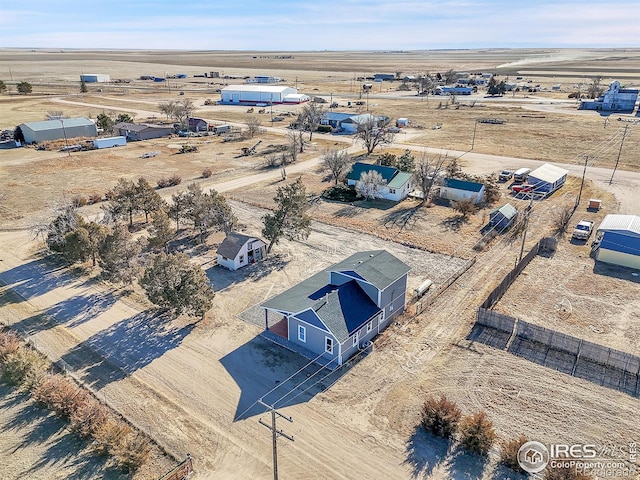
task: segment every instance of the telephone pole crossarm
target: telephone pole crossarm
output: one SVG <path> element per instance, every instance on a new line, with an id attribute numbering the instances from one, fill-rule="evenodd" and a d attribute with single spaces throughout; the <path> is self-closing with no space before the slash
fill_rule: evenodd
<path id="1" fill-rule="evenodd" d="M 276 411 L 273 405 L 267 405 L 261 398 L 257 402 L 271 412 L 271 425 L 265 422 L 261 419 L 258 420 L 259 423 L 269 429 L 272 434 L 272 443 L 273 465 L 274 480 L 278 480 L 277 444 L 277 438 L 281 436 L 291 441 L 294 441 L 294 437 L 283 432 L 283 430 L 277 430 L 276 419 L 279 417 L 292 423 L 293 421 L 292 417 L 285 416 Z"/>

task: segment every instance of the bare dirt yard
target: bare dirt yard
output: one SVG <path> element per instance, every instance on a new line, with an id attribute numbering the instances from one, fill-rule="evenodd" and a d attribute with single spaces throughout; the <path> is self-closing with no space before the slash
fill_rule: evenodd
<path id="1" fill-rule="evenodd" d="M 277 424 L 296 441 L 279 440 L 279 469 L 286 478 L 446 478 L 491 479 L 515 477 L 497 464 L 497 448 L 485 462 L 416 428 L 425 396 L 447 394 L 466 414 L 485 409 L 503 441 L 521 433 L 544 443 L 594 443 L 601 448 L 640 440 L 640 400 L 539 365 L 467 339 L 479 305 L 512 267 L 520 252 L 522 237 L 501 236 L 475 251 L 490 209 L 482 209 L 464 221 L 447 205 L 418 208 L 418 201 L 334 203 L 319 198 L 329 184 L 316 167 L 324 148 L 347 148 L 355 155 L 362 147 L 349 138 L 318 134 L 295 165 L 287 166 L 287 182 L 300 176 L 311 195 L 312 233 L 305 242 L 282 241 L 266 261 L 233 273 L 214 266 L 214 251 L 223 236 L 211 235 L 205 244 L 184 249 L 204 268 L 216 291 L 213 307 L 203 320 L 163 317 L 137 292 L 104 283 L 94 275 L 57 268 L 41 257 L 28 227 L 44 218 L 62 196 L 102 194 L 120 178 L 182 176 L 182 185 L 161 191 L 166 198 L 192 181 L 226 192 L 246 234 L 260 235 L 261 219 L 282 181 L 279 169 L 265 167 L 270 151 L 287 144 L 287 121 L 271 125 L 270 115 L 205 103 L 228 80 L 191 77 L 214 69 L 232 77 L 270 73 L 297 82 L 301 92 L 337 101 L 342 107 L 362 97 L 359 78 L 380 71 L 494 71 L 504 78 L 518 76 L 548 89 L 533 95 L 459 99 L 458 105 L 397 90 L 398 82 L 376 85 L 362 110 L 411 119 L 411 127 L 398 134 L 391 151 L 458 151 L 462 168 L 474 174 L 486 174 L 540 160 L 569 165 L 572 175 L 560 192 L 533 205 L 525 249 L 551 231 L 561 208 L 576 201 L 585 155 L 591 155 L 581 205 L 570 226 L 585 217 L 583 205 L 589 197 L 603 198 L 603 210 L 587 218 L 599 222 L 606 213 L 638 213 L 638 127 L 631 124 L 622 143 L 623 121 L 577 110 L 566 97 L 586 77 L 603 74 L 603 83 L 620 78 L 630 85 L 640 85 L 640 51 L 564 50 L 560 51 L 507 50 L 382 53 L 341 52 L 253 55 L 249 52 L 31 52 L 0 50 L 0 78 L 15 77 L 34 83 L 33 96 L 0 95 L 0 127 L 13 128 L 20 122 L 42 120 L 48 111 L 61 110 L 68 116 L 129 112 L 138 120 L 163 120 L 156 105 L 160 100 L 190 98 L 197 105 L 196 115 L 242 127 L 249 116 L 259 117 L 266 130 L 254 139 L 225 143 L 219 137 L 177 138 L 140 142 L 104 151 L 64 153 L 27 148 L 0 152 L 0 280 L 6 286 L 0 299 L 0 321 L 30 337 L 40 350 L 59 363 L 176 458 L 192 453 L 198 478 L 271 478 L 271 438 L 258 419 L 268 417 L 256 403 L 261 397 L 295 420 Z M 306 360 L 261 338 L 261 326 L 243 321 L 238 315 L 355 251 L 386 248 L 411 266 L 410 290 L 429 277 L 440 285 L 472 256 L 476 262 L 416 318 L 407 313 L 376 340 L 373 353 L 335 375 L 306 364 Z M 594 265 L 585 245 L 572 243 L 564 237 L 554 258 L 535 258 L 496 309 L 573 335 L 638 355 L 638 283 L 630 272 Z M 0 449 L 33 478 L 117 478 L 47 419 L 34 440 L 31 404 L 19 394 L 2 390 Z M 91 85 L 89 94 L 79 95 L 78 73 L 97 70 L 131 82 Z M 136 78 L 161 71 L 188 73 L 190 78 L 158 86 Z M 529 201 L 512 197 L 502 184 L 499 206 L 508 201 L 523 210 Z M 571 304 L 572 315 L 559 320 L 555 306 L 562 300 Z M 240 149 L 260 141 L 256 156 L 239 157 Z M 199 153 L 176 154 L 185 142 L 199 145 Z M 154 479 L 167 470 L 160 462 L 145 473 Z M 508 120 L 502 126 L 475 122 L 485 117 Z M 608 184 L 617 155 L 621 156 L 615 182 Z M 81 210 L 89 216 L 100 212 L 99 204 Z M 552 92 L 550 86 L 562 81 L 563 92 Z M 278 115 L 297 108 L 273 107 Z M 200 179 L 205 168 L 212 169 L 212 177 Z M 159 151 L 156 157 L 140 158 L 149 151 Z"/>

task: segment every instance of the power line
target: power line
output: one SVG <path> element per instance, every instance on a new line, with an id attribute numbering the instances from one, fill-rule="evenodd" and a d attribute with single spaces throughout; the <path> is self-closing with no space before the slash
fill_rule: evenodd
<path id="1" fill-rule="evenodd" d="M 268 428 L 272 433 L 272 447 L 274 480 L 278 480 L 277 450 L 277 440 L 279 436 L 281 436 L 291 441 L 294 441 L 294 437 L 285 433 L 281 430 L 277 430 L 277 418 L 282 418 L 292 423 L 293 421 L 292 417 L 287 417 L 277 412 L 273 405 L 269 405 L 265 403 L 261 399 L 257 401 L 271 412 L 271 425 L 265 422 L 261 419 L 257 420 L 260 424 Z"/>

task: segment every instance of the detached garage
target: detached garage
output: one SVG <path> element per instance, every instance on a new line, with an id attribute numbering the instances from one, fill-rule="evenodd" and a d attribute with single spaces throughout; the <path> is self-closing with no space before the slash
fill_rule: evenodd
<path id="1" fill-rule="evenodd" d="M 640 216 L 632 215 L 621 215 L 613 214 L 605 217 L 598 228 L 596 239 L 596 252 L 595 256 L 596 260 L 606 263 L 637 269 L 640 269 Z"/>
<path id="2" fill-rule="evenodd" d="M 530 173 L 528 177 L 528 183 L 534 186 L 534 192 L 549 195 L 564 185 L 568 174 L 568 171 L 554 165 L 546 163 L 539 167 Z"/>
<path id="3" fill-rule="evenodd" d="M 439 192 L 440 198 L 447 199 L 451 201 L 455 201 L 472 200 L 474 204 L 478 204 L 484 200 L 485 190 L 484 184 L 469 181 L 450 178 L 445 178 Z"/>
<path id="4" fill-rule="evenodd" d="M 281 104 L 285 102 L 285 98 L 294 95 L 298 93 L 295 88 L 284 86 L 249 84 L 247 85 L 230 85 L 221 89 L 221 99 L 220 103 L 225 104 L 250 105 L 255 105 L 261 103 L 267 105 L 271 103 L 276 104 Z"/>

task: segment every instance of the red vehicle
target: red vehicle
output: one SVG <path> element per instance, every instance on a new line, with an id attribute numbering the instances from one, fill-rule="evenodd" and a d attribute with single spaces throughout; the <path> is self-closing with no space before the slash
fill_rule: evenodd
<path id="1" fill-rule="evenodd" d="M 512 191 L 517 194 L 522 193 L 530 193 L 534 191 L 535 186 L 530 184 L 523 184 L 519 185 L 515 185 L 512 187 Z"/>

